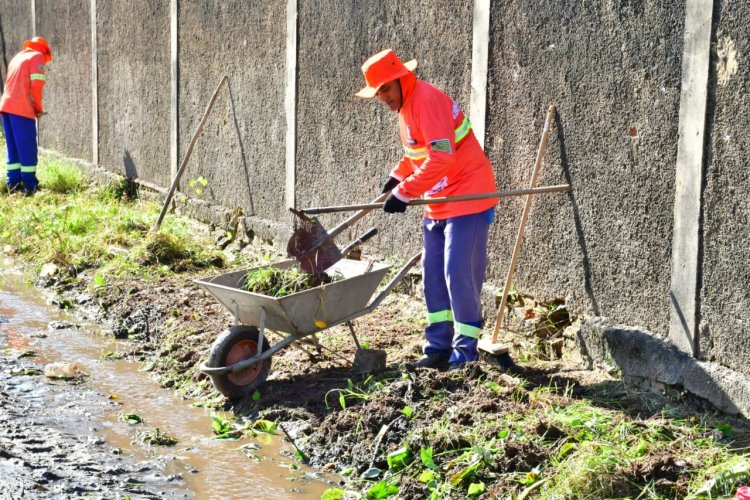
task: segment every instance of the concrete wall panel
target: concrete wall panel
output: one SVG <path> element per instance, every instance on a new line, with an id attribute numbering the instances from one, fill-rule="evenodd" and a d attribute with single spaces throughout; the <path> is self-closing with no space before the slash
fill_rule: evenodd
<path id="1" fill-rule="evenodd" d="M 109 170 L 131 177 L 137 177 L 162 185 L 169 185 L 170 131 L 170 76 L 169 2 L 158 0 L 113 0 L 105 2 L 97 2 L 98 72 L 99 96 L 99 148 L 100 164 Z"/>
<path id="2" fill-rule="evenodd" d="M 181 161 L 213 92 L 224 74 L 229 77 L 229 86 L 222 89 L 183 177 L 182 189 L 189 192 L 189 181 L 203 175 L 208 181 L 203 198 L 216 201 L 229 208 L 241 207 L 246 214 L 272 220 L 283 220 L 285 216 L 284 196 L 285 180 L 284 156 L 286 123 L 284 112 L 284 89 L 286 18 L 286 3 L 278 0 L 270 2 L 233 0 L 229 1 L 181 1 L 179 5 L 179 155 Z"/>
<path id="3" fill-rule="evenodd" d="M 403 154 L 398 134 L 397 115 L 376 100 L 362 100 L 352 95 L 365 85 L 360 67 L 369 56 L 385 48 L 393 48 L 403 61 L 416 58 L 420 64 L 416 74 L 445 90 L 468 112 L 470 92 L 472 25 L 472 2 L 432 1 L 428 3 L 388 1 L 384 2 L 354 1 L 350 2 L 300 0 L 299 8 L 297 204 L 302 207 L 369 202 L 379 194 L 384 179 Z M 367 250 L 389 256 L 405 256 L 421 247 L 421 209 L 413 208 L 407 214 L 389 215 L 378 212 L 367 217 L 351 231 L 340 238 L 341 243 L 362 233 L 371 225 L 380 227 L 380 235 L 367 244 Z M 330 228 L 348 213 L 322 217 L 325 227 Z"/>
<path id="4" fill-rule="evenodd" d="M 706 178 L 703 205 L 703 280 L 700 295 L 702 316 L 699 349 L 702 358 L 716 361 L 738 371 L 749 373 L 750 344 L 747 340 L 747 333 L 750 322 L 750 265 L 750 247 L 747 243 L 750 238 L 750 202 L 747 195 L 750 190 L 750 174 L 747 165 L 750 154 L 750 117 L 747 113 L 747 97 L 750 92 L 750 76 L 747 70 L 750 60 L 750 5 L 746 2 L 717 2 L 714 14 L 707 125 L 709 141 L 705 153 Z"/>
<path id="5" fill-rule="evenodd" d="M 663 0 L 636 2 L 542 2 L 516 0 L 492 3 L 489 62 L 487 148 L 502 189 L 528 186 L 547 108 L 551 102 L 558 107 L 558 119 L 551 136 L 539 185 L 571 183 L 573 193 L 544 195 L 535 198 L 515 278 L 521 290 L 539 297 L 566 296 L 573 311 L 594 313 L 645 326 L 661 335 L 667 332 L 672 219 L 685 4 Z M 517 199 L 500 204 L 492 233 L 489 279 L 502 283 L 507 270 L 524 201 Z"/>
<path id="6" fill-rule="evenodd" d="M 4 84 L 7 73 L 6 68 L 13 56 L 21 50 L 23 41 L 33 36 L 33 31 L 31 17 L 31 1 L 5 0 L 0 0 L 0 48 L 2 51 L 2 59 L 0 62 L 0 84 L 4 89 Z"/>
<path id="7" fill-rule="evenodd" d="M 46 38 L 51 44 L 54 60 L 47 66 L 47 82 L 44 93 L 44 107 L 48 114 L 39 121 L 39 146 L 56 150 L 68 156 L 92 161 L 92 135 L 91 114 L 92 110 L 90 0 L 74 0 L 63 2 L 51 0 L 36 0 L 37 34 Z M 75 30 L 69 28 L 76 25 Z"/>

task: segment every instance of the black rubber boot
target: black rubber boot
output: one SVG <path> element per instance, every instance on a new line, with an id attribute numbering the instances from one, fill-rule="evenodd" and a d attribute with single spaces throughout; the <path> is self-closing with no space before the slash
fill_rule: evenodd
<path id="1" fill-rule="evenodd" d="M 438 353 L 425 354 L 424 356 L 410 366 L 413 368 L 431 368 L 435 369 L 447 367 L 449 355 Z"/>

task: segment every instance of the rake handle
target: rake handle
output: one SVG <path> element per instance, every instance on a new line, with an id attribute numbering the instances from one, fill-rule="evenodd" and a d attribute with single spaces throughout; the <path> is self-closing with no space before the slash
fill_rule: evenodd
<path id="1" fill-rule="evenodd" d="M 498 339 L 500 331 L 503 325 L 504 314 L 512 279 L 515 271 L 524 237 L 526 225 L 532 204 L 532 197 L 530 193 L 526 200 L 519 225 L 515 244 L 511 260 L 506 277 L 502 298 L 497 313 L 496 321 L 492 336 L 492 343 L 495 344 Z M 533 191 L 540 173 L 555 112 L 555 106 L 550 104 L 545 121 L 542 135 L 538 149 L 535 163 L 528 191 Z"/>
<path id="2" fill-rule="evenodd" d="M 570 191 L 570 185 L 566 184 L 557 185 L 534 188 L 504 191 L 448 197 L 425 199 L 414 199 L 409 202 L 408 206 L 454 202 L 493 198 L 505 198 L 517 196 Z M 370 210 L 382 208 L 384 204 L 383 202 L 365 204 L 334 206 L 302 209 L 301 212 L 311 215 L 339 212 L 358 210 Z M 331 232 L 333 236 L 335 230 Z"/>

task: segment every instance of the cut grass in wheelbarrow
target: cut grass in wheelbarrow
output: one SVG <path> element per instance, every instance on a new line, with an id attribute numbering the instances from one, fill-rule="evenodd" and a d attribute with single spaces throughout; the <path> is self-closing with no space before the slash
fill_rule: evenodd
<path id="1" fill-rule="evenodd" d="M 244 290 L 274 297 L 281 297 L 293 294 L 343 279 L 343 274 L 336 274 L 332 277 L 325 273 L 311 273 L 305 272 L 296 267 L 282 269 L 272 266 L 268 266 L 247 271 L 239 286 Z"/>
<path id="2" fill-rule="evenodd" d="M 327 270 L 329 276 L 341 275 L 342 279 L 279 297 L 248 291 L 241 285 L 249 273 L 255 277 L 255 271 L 273 268 L 287 270 L 295 268 L 297 261 L 291 260 L 246 271 L 236 271 L 205 280 L 197 280 L 198 284 L 207 290 L 235 316 L 235 325 L 224 331 L 213 344 L 208 360 L 200 370 L 210 376 L 216 388 L 229 399 L 236 401 L 252 395 L 265 381 L 270 371 L 272 355 L 294 342 L 337 325 L 347 325 L 358 347 L 353 368 L 358 373 L 376 371 L 385 367 L 385 353 L 359 347 L 351 321 L 373 311 L 419 259 L 416 254 L 373 299 L 373 295 L 390 268 L 386 265 L 343 259 Z M 269 342 L 267 328 L 283 338 L 272 344 Z"/>

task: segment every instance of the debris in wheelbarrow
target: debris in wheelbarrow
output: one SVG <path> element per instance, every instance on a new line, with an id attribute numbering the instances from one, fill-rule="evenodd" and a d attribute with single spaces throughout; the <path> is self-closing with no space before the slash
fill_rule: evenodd
<path id="1" fill-rule="evenodd" d="M 309 273 L 301 271 L 297 266 L 283 269 L 271 266 L 267 266 L 248 271 L 240 282 L 240 287 L 247 291 L 275 297 L 280 297 L 296 293 L 333 282 L 337 275 L 331 276 L 326 273 Z"/>
<path id="2" fill-rule="evenodd" d="M 374 310 L 420 259 L 421 252 L 407 262 L 374 299 L 373 294 L 390 269 L 389 265 L 344 259 L 338 262 L 331 270 L 343 273 L 345 279 L 279 298 L 241 290 L 239 284 L 246 271 L 237 271 L 195 282 L 205 289 L 234 314 L 236 324 L 221 334 L 213 344 L 209 358 L 199 369 L 210 376 L 217 390 L 233 401 L 252 395 L 256 388 L 264 383 L 270 371 L 272 355 L 292 343 L 331 327 L 347 323 Z M 266 335 L 266 327 L 283 337 L 271 346 Z M 297 264 L 295 259 L 273 264 L 274 267 L 287 268 Z M 373 368 L 384 366 L 384 361 Z M 376 350 L 360 349 L 366 352 Z"/>
<path id="3" fill-rule="evenodd" d="M 296 216 L 293 233 L 287 244 L 287 254 L 293 257 L 299 262 L 302 269 L 307 272 L 322 272 L 345 256 L 347 252 L 341 252 L 334 243 L 333 239 L 372 210 L 360 210 L 328 232 L 316 218 L 310 217 L 302 211 L 289 208 L 290 212 Z M 383 201 L 389 193 L 384 193 L 377 197 L 374 202 Z M 359 239 L 361 243 L 372 235 L 368 232 Z"/>
<path id="4" fill-rule="evenodd" d="M 303 212 L 290 208 L 290 212 L 297 216 L 294 223 L 294 230 L 287 244 L 287 254 L 297 258 L 301 268 L 307 273 L 320 273 L 343 258 L 342 254 L 318 219 L 309 217 Z"/>
<path id="5" fill-rule="evenodd" d="M 342 274 L 334 272 L 329 273 L 312 271 L 307 272 L 296 266 L 284 269 L 268 266 L 251 270 L 242 278 L 241 288 L 251 292 L 278 297 L 288 295 L 333 282 L 343 278 Z M 347 257 L 362 243 L 377 234 L 377 228 L 370 228 L 367 232 L 343 249 L 340 254 Z"/>

